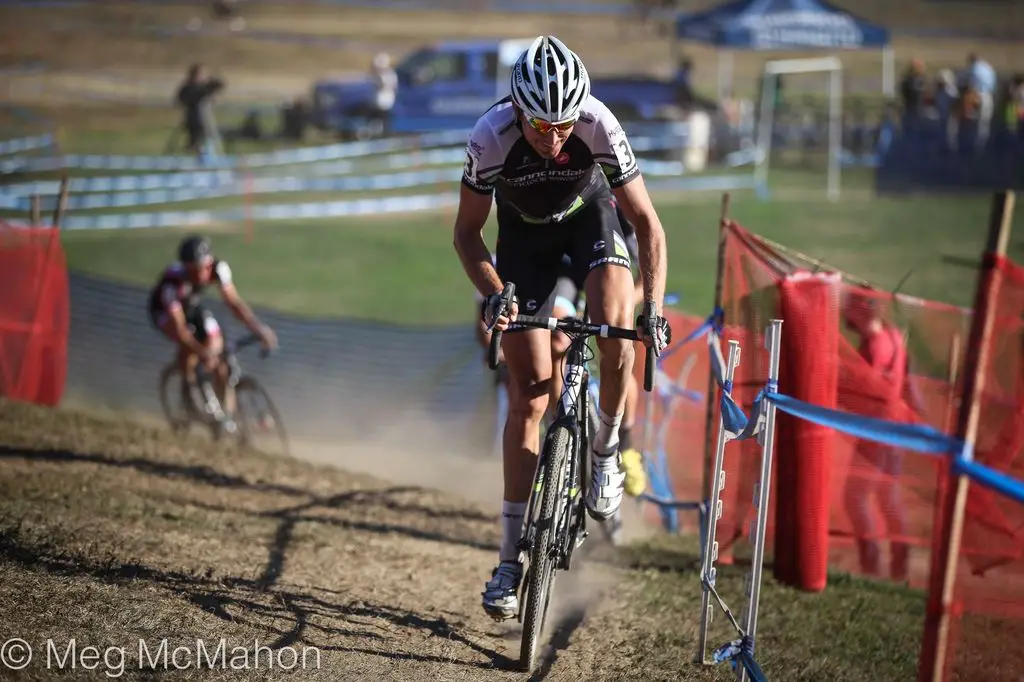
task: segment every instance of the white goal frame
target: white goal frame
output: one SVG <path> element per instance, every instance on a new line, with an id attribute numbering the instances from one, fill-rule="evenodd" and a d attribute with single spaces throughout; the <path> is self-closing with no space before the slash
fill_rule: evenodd
<path id="1" fill-rule="evenodd" d="M 842 62 L 836 57 L 774 60 L 766 62 L 762 76 L 762 89 L 758 123 L 755 164 L 755 180 L 759 190 L 766 191 L 771 152 L 777 82 L 777 76 L 787 74 L 823 72 L 829 73 L 829 151 L 827 181 L 827 196 L 830 201 L 838 201 L 840 194 L 840 164 L 842 152 Z"/>

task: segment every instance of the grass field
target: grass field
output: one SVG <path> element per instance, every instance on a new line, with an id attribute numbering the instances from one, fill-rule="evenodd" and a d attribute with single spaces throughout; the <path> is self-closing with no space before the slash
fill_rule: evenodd
<path id="1" fill-rule="evenodd" d="M 349 316 L 404 322 L 462 323 L 472 317 L 472 289 L 453 251 L 450 213 L 255 225 L 250 241 L 242 227 L 215 228 L 216 250 L 232 264 L 241 291 L 257 303 L 302 315 Z M 902 292 L 967 306 L 971 306 L 977 271 L 954 262 L 976 261 L 983 247 L 989 202 L 982 198 L 866 199 L 853 176 L 847 199 L 833 204 L 825 200 L 823 191 L 802 190 L 798 199 L 787 199 L 785 189 L 777 201 L 762 202 L 748 192 L 734 193 L 731 216 L 747 228 L 888 288 L 894 287 L 907 272 L 914 269 Z M 681 294 L 683 309 L 705 315 L 712 305 L 720 194 L 696 193 L 679 202 L 663 196 L 657 202 L 666 229 L 669 251 L 668 288 Z M 182 230 L 66 232 L 64 241 L 69 267 L 136 284 L 150 284 L 173 254 Z M 1020 255 L 1024 239 L 1019 229 L 1011 251 Z M 484 233 L 493 245 L 493 224 Z"/>

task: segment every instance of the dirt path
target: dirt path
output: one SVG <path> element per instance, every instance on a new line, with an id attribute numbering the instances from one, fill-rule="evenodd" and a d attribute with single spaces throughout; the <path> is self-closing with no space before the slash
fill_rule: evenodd
<path id="1" fill-rule="evenodd" d="M 133 646 L 136 641 L 223 639 L 231 646 L 316 647 L 321 653 L 320 668 L 303 671 L 307 679 L 468 680 L 525 679 L 509 667 L 518 656 L 518 626 L 492 623 L 479 609 L 479 591 L 494 559 L 498 538 L 494 507 L 405 482 L 389 483 L 365 474 L 348 474 L 328 466 L 218 450 L 197 438 L 183 447 L 158 430 L 3 403 L 0 414 L 0 602 L 6 617 L 0 625 L 0 640 L 16 635 L 34 643 L 76 637 L 80 646 Z M 604 679 L 606 645 L 623 617 L 615 596 L 619 570 L 595 560 L 560 578 L 552 642 L 536 679 Z M 488 464 L 464 469 L 461 485 L 470 490 Z M 231 670 L 204 671 L 201 679 L 231 679 Z M 141 678 L 136 655 L 124 679 Z M 68 604 L 67 608 L 35 608 L 40 604 Z"/>

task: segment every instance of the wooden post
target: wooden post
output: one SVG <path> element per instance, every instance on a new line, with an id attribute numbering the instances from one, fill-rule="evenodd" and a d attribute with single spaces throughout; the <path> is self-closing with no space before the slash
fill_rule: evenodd
<path id="1" fill-rule="evenodd" d="M 706 413 L 704 447 L 703 476 L 703 494 L 702 499 L 707 500 L 711 499 L 711 475 L 713 450 L 711 437 L 716 406 L 717 384 L 713 372 L 709 371 L 708 389 L 706 399 Z M 730 223 L 729 214 L 731 199 L 730 193 L 726 192 L 722 197 L 717 258 L 717 269 L 714 299 L 715 310 L 722 307 L 723 283 L 725 275 L 725 255 L 727 240 L 727 228 Z"/>
<path id="2" fill-rule="evenodd" d="M 971 458 L 980 416 L 981 398 L 984 392 L 992 334 L 1002 275 L 997 261 L 1005 257 L 1011 229 L 1015 196 L 1013 192 L 1001 191 L 993 196 L 985 255 L 979 274 L 972 325 L 965 358 L 963 401 L 959 413 L 956 436 L 969 446 L 963 456 Z M 918 682 L 942 682 L 947 666 L 948 642 L 952 617 L 952 605 L 967 496 L 970 478 L 956 473 L 951 455 L 948 491 L 942 497 L 942 512 L 938 547 L 933 547 L 927 610 L 918 674 Z"/>
<path id="3" fill-rule="evenodd" d="M 59 228 L 66 209 L 70 181 L 66 170 L 61 179 L 57 204 L 56 204 L 53 215 L 52 222 L 53 227 Z"/>
<path id="4" fill-rule="evenodd" d="M 32 228 L 40 226 L 41 220 L 41 197 L 37 194 L 33 194 L 31 198 L 30 220 Z"/>

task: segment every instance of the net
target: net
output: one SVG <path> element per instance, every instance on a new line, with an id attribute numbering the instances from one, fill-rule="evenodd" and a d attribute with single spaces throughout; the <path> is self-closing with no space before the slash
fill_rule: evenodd
<path id="1" fill-rule="evenodd" d="M 736 223 L 727 224 L 722 307 L 725 313 L 725 337 L 739 340 L 744 351 L 735 386 L 736 401 L 747 411 L 766 381 L 768 368 L 764 332 L 772 316 L 784 319 L 780 392 L 809 402 L 866 416 L 906 422 L 924 422 L 948 433 L 955 397 L 956 371 L 963 353 L 970 320 L 968 311 L 944 304 L 882 292 L 849 275 L 751 233 Z M 778 415 L 779 438 L 767 540 L 774 556 L 776 577 L 786 583 L 813 590 L 823 589 L 827 568 L 924 585 L 927 581 L 940 466 L 933 457 L 862 441 L 830 430 L 796 423 L 793 417 Z M 721 554 L 727 561 L 731 542 L 750 534 L 753 489 L 759 472 L 759 446 L 753 440 L 730 445 L 732 452 L 727 455 Z M 809 277 L 822 271 L 833 273 L 832 277 Z"/>
<path id="2" fill-rule="evenodd" d="M 945 680 L 1017 680 L 1024 669 L 1024 653 L 1018 644 L 1024 636 L 1024 505 L 972 481 L 968 492 L 960 554 L 953 592 L 953 620 L 948 642 Z M 994 318 L 975 452 L 975 460 L 1019 480 L 1024 480 L 1024 459 L 1020 456 L 1024 442 L 1024 327 L 1024 267 L 1002 259 L 991 273 L 996 279 Z"/>
<path id="3" fill-rule="evenodd" d="M 0 221 L 0 396 L 52 406 L 59 404 L 64 388 L 67 360 L 67 341 L 69 325 L 69 298 L 64 256 L 57 228 L 20 229 L 6 226 Z"/>
<path id="4" fill-rule="evenodd" d="M 665 474 L 663 482 L 652 481 L 651 492 L 676 500 L 695 502 L 701 500 L 702 471 L 700 461 L 700 444 L 704 442 L 705 406 L 703 399 L 695 400 L 668 389 L 672 386 L 683 391 L 704 393 L 710 368 L 705 338 L 699 338 L 659 362 L 659 370 L 665 374 L 658 379 L 657 390 L 649 395 L 641 390 L 638 400 L 635 433 L 641 436 L 645 455 L 652 460 L 656 472 Z M 665 315 L 671 326 L 674 339 L 684 339 L 704 323 L 702 319 L 668 310 Z M 681 512 L 674 515 L 680 530 L 697 533 L 698 514 Z M 643 386 L 644 368 L 644 351 L 638 343 L 634 371 L 639 386 Z M 644 517 L 653 524 L 663 524 L 662 510 L 653 505 L 646 505 Z M 664 490 L 657 486 L 659 482 L 666 486 Z"/>

